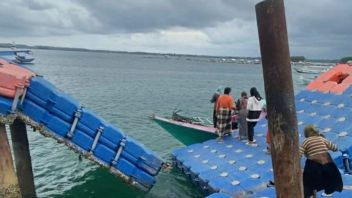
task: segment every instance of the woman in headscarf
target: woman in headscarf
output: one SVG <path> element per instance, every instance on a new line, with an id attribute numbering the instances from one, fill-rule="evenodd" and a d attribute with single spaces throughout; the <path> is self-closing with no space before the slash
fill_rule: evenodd
<path id="1" fill-rule="evenodd" d="M 247 114 L 247 99 L 248 101 L 247 93 L 244 91 L 242 91 L 241 94 L 241 98 L 239 98 L 236 104 L 236 108 L 239 112 L 239 120 L 238 118 L 239 126 L 239 137 L 238 137 L 240 140 L 249 138 L 247 136 L 247 124 L 246 120 Z"/>
<path id="2" fill-rule="evenodd" d="M 226 87 L 224 90 L 224 94 L 218 97 L 216 108 L 217 112 L 217 131 L 221 140 L 223 139 L 224 135 L 232 133 L 231 132 L 232 123 L 231 121 L 232 109 L 234 109 L 234 102 L 233 97 L 229 95 L 231 91 L 231 87 Z"/>
<path id="3" fill-rule="evenodd" d="M 213 125 L 215 129 L 217 126 L 217 122 L 216 107 L 217 101 L 222 92 L 222 88 L 223 87 L 219 86 L 216 91 L 213 95 L 210 101 L 212 103 L 214 103 L 213 110 Z"/>
<path id="4" fill-rule="evenodd" d="M 254 138 L 253 140 L 254 134 L 254 128 L 259 119 L 261 113 L 263 108 L 263 104 L 262 102 L 263 98 L 261 97 L 259 93 L 255 87 L 252 87 L 250 90 L 250 96 L 248 99 L 247 104 L 247 108 L 248 112 L 246 120 L 247 121 L 248 133 L 248 142 L 245 144 L 254 144 L 255 142 Z"/>
<path id="5" fill-rule="evenodd" d="M 305 139 L 300 147 L 300 154 L 305 155 L 307 159 L 305 163 L 303 174 L 304 196 L 306 198 L 308 198 L 314 194 L 314 191 L 324 190 L 322 196 L 330 197 L 333 192 L 336 191 L 341 192 L 343 188 L 343 184 L 341 176 L 339 171 L 327 150 L 335 151 L 334 152 L 338 150 L 337 146 L 323 137 L 315 127 L 314 125 L 307 125 L 304 129 Z"/>

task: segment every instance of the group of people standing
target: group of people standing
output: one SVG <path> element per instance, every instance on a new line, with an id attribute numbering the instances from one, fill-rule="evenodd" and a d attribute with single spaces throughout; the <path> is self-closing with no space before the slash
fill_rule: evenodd
<path id="1" fill-rule="evenodd" d="M 232 96 L 230 95 L 231 91 L 231 87 L 226 87 L 221 95 L 221 88 L 218 88 L 216 92 L 213 96 L 210 102 L 214 103 L 213 118 L 214 128 L 216 128 L 221 141 L 224 136 L 230 134 L 232 130 L 232 120 L 233 112 L 238 112 L 238 122 L 239 134 L 238 139 L 248 139 L 247 144 L 255 144 L 254 135 L 254 128 L 259 118 L 265 104 L 263 99 L 255 87 L 250 88 L 250 96 L 248 97 L 246 92 L 244 91 L 241 92 L 241 96 L 235 103 Z"/>
<path id="2" fill-rule="evenodd" d="M 307 159 L 304 168 L 303 175 L 304 197 L 308 198 L 314 195 L 316 191 L 324 190 L 321 196 L 330 197 L 334 191 L 342 192 L 343 183 L 339 170 L 328 152 L 329 150 L 334 151 L 338 150 L 337 146 L 329 141 L 322 135 L 319 132 L 314 125 L 307 125 L 304 130 L 305 139 L 300 147 L 300 154 L 305 155 Z M 231 87 L 226 87 L 222 95 L 221 88 L 218 88 L 210 101 L 214 103 L 213 118 L 213 122 L 221 141 L 224 136 L 231 133 L 232 120 L 233 112 L 236 111 L 238 119 L 237 118 L 239 133 L 238 140 L 248 139 L 247 144 L 255 144 L 254 135 L 254 128 L 259 120 L 261 112 L 266 108 L 265 100 L 260 95 L 256 88 L 252 87 L 250 90 L 250 96 L 248 97 L 245 91 L 241 91 L 241 96 L 235 103 L 232 96 L 230 96 L 231 91 Z M 270 135 L 267 131 L 267 142 Z"/>

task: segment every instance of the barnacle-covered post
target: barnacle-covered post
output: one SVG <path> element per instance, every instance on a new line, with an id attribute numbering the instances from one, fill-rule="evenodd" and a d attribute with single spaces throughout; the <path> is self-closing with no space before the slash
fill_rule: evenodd
<path id="1" fill-rule="evenodd" d="M 15 164 L 18 181 L 20 188 L 21 193 L 23 197 L 27 197 L 31 198 L 36 197 L 35 187 L 34 183 L 34 179 L 32 169 L 31 159 L 28 140 L 27 133 L 26 125 L 23 121 L 18 118 L 17 117 L 11 125 L 10 124 L 11 133 L 13 148 Z"/>
<path id="2" fill-rule="evenodd" d="M 284 5 L 283 0 L 267 0 L 257 4 L 256 7 L 257 22 L 259 37 L 263 69 L 269 126 L 269 130 L 272 135 L 272 158 L 276 192 L 276 196 L 279 198 L 285 197 L 286 198 L 292 197 L 296 198 L 303 197 L 302 178 L 300 163 L 297 121 L 296 115 L 292 77 L 285 15 Z"/>
<path id="3" fill-rule="evenodd" d="M 0 124 L 0 197 L 9 197 L 14 198 L 21 197 L 20 191 L 18 183 L 18 180 L 14 170 L 11 152 L 11 149 L 8 141 L 5 124 L 1 123 Z"/>

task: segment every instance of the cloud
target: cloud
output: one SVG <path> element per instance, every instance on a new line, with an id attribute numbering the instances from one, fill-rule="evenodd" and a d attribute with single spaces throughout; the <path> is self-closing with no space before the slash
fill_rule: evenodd
<path id="1" fill-rule="evenodd" d="M 8 0 L 0 2 L 0 23 L 2 31 L 0 31 L 0 41 L 4 43 L 8 40 L 23 41 L 30 43 L 105 49 L 118 50 L 186 53 L 220 55 L 259 56 L 259 45 L 254 5 L 260 0 L 151 0 L 62 0 L 58 1 L 46 0 Z M 348 0 L 287 0 L 285 4 L 291 54 L 317 58 L 331 58 L 344 56 L 351 52 L 352 48 L 348 41 L 352 40 L 352 26 L 349 25 L 352 13 L 349 9 L 352 5 L 352 1 Z"/>
<path id="2" fill-rule="evenodd" d="M 91 28 L 99 25 L 97 21 L 92 18 L 86 10 L 79 5 L 68 0 L 55 1 L 45 0 L 9 0 L 9 1 L 0 1 L 0 24 L 2 28 L 0 35 L 5 36 L 40 36 L 63 35 L 70 35 L 85 32 Z"/>
<path id="3" fill-rule="evenodd" d="M 200 0 L 196 1 L 192 0 L 156 0 L 152 1 L 148 0 L 140 0 L 136 1 L 126 0 L 113 1 L 107 0 L 91 1 L 79 0 L 80 4 L 85 8 L 101 23 L 104 28 L 112 32 L 126 32 L 133 33 L 148 32 L 168 29 L 178 27 L 194 29 L 202 29 L 202 28 L 214 26 L 220 23 L 232 20 L 236 17 L 241 17 L 245 18 L 247 15 L 242 8 L 251 5 L 246 1 L 240 1 L 240 3 L 235 4 L 230 1 L 224 1 L 214 0 L 216 1 Z"/>

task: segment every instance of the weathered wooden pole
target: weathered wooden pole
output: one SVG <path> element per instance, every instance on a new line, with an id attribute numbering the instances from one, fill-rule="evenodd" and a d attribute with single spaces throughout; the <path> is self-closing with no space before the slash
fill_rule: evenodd
<path id="1" fill-rule="evenodd" d="M 23 121 L 18 118 L 17 117 L 10 126 L 12 139 L 14 156 L 15 160 L 16 170 L 17 175 L 21 193 L 23 197 L 28 198 L 32 198 L 36 197 L 33 173 L 32 170 L 31 158 L 30 154 L 27 134 L 26 125 Z"/>
<path id="2" fill-rule="evenodd" d="M 294 95 L 292 78 L 290 60 L 287 31 L 285 17 L 285 13 L 283 0 L 267 0 L 257 4 L 256 9 L 257 21 L 263 69 L 266 95 L 269 126 L 269 130 L 272 135 L 272 149 L 271 151 L 275 182 L 276 194 L 278 198 L 284 197 L 287 198 L 291 197 L 298 198 L 303 197 L 302 176 L 300 164 L 298 134 L 296 113 L 294 99 Z"/>
<path id="3" fill-rule="evenodd" d="M 13 198 L 21 197 L 20 191 L 17 178 L 15 173 L 14 170 L 12 159 L 11 150 L 8 140 L 6 130 L 6 128 L 4 124 L 0 123 L 0 197 L 15 197 Z"/>

